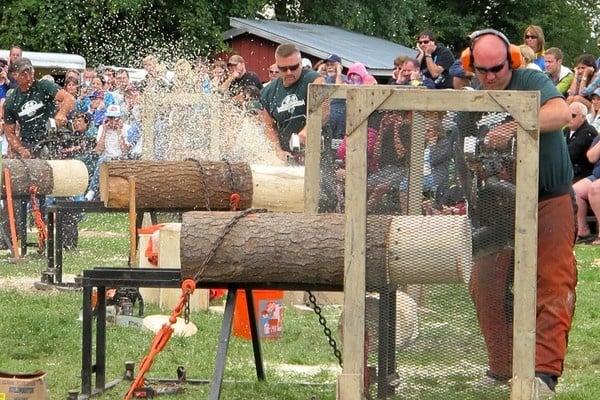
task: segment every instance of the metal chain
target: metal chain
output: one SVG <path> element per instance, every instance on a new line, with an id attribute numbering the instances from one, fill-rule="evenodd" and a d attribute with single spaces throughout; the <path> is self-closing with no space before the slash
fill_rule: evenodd
<path id="1" fill-rule="evenodd" d="M 193 279 L 198 283 L 198 279 L 206 266 L 211 260 L 222 243 L 227 235 L 238 221 L 247 215 L 255 213 L 263 213 L 267 211 L 266 209 L 259 209 L 251 208 L 237 213 L 223 228 L 223 230 L 220 235 L 214 243 L 212 247 L 204 260 L 198 269 L 198 272 L 194 275 Z"/>
<path id="2" fill-rule="evenodd" d="M 186 299 L 184 311 L 184 321 L 186 325 L 189 323 L 190 317 L 190 295 L 188 292 L 186 295 Z"/>
<path id="3" fill-rule="evenodd" d="M 205 199 L 205 206 L 207 211 L 211 211 L 210 204 L 210 197 L 208 189 L 206 182 L 205 171 L 200 161 L 196 159 L 192 158 L 188 158 L 184 160 L 187 161 L 191 161 L 195 162 L 197 166 L 200 173 L 200 178 L 201 178 L 200 182 L 203 187 L 204 191 Z"/>
<path id="4" fill-rule="evenodd" d="M 333 350 L 334 355 L 337 359 L 340 367 L 343 367 L 342 354 L 340 350 L 338 349 L 336 340 L 332 336 L 331 329 L 327 326 L 327 322 L 325 318 L 322 314 L 322 310 L 320 306 L 316 303 L 316 298 L 311 291 L 307 291 L 309 296 L 309 300 L 315 313 L 318 317 L 318 321 L 323 328 L 323 331 L 327 339 L 330 346 Z"/>

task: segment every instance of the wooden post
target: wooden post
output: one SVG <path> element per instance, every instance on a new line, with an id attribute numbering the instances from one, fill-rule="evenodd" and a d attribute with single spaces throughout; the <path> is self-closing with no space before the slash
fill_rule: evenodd
<path id="1" fill-rule="evenodd" d="M 538 124 L 539 96 L 536 92 L 536 100 L 529 103 L 530 110 L 528 114 L 529 120 L 522 118 L 517 120 L 520 124 L 517 130 L 516 191 L 514 255 L 515 265 L 514 274 L 513 363 L 513 370 L 511 400 L 531 400 L 536 398 L 535 379 L 536 309 L 537 263 L 538 217 L 538 177 L 539 155 L 538 149 L 539 129 Z M 525 109 L 525 106 L 518 109 Z"/>
<path id="2" fill-rule="evenodd" d="M 129 218 L 130 244 L 130 266 L 136 265 L 137 251 L 137 229 L 136 222 L 137 218 L 136 201 L 136 181 L 135 177 L 128 177 L 129 199 L 129 210 L 128 214 Z"/>
<path id="3" fill-rule="evenodd" d="M 321 143 L 322 111 L 322 100 L 321 93 L 325 90 L 319 85 L 309 84 L 311 89 L 309 92 L 307 109 L 308 109 L 306 126 L 307 128 L 307 138 L 305 162 L 304 197 L 305 204 L 304 211 L 307 213 L 318 213 L 320 190 L 320 159 L 321 153 L 320 149 Z"/>
<path id="4" fill-rule="evenodd" d="M 366 243 L 367 189 L 367 119 L 353 129 L 350 119 L 356 115 L 357 109 L 365 107 L 367 102 L 366 93 L 350 92 L 347 97 L 347 132 L 346 169 L 347 173 L 345 189 L 346 207 L 344 270 L 344 310 L 346 310 L 343 327 L 344 334 L 343 353 L 343 369 L 342 374 L 338 379 L 338 398 L 342 400 L 359 400 L 363 398 L 364 389 L 363 380 L 365 366 L 364 359 L 365 295 Z"/>

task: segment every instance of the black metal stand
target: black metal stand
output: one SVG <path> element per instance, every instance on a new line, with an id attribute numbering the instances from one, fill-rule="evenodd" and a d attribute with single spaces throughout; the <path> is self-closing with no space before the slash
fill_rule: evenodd
<path id="1" fill-rule="evenodd" d="M 47 287 L 69 287 L 80 288 L 79 284 L 66 284 L 62 282 L 63 268 L 63 238 L 62 231 L 64 214 L 70 212 L 106 213 L 125 212 L 129 211 L 126 209 L 105 208 L 103 201 L 76 201 L 68 199 L 55 199 L 54 203 L 47 206 L 47 226 L 48 230 L 47 251 L 47 269 L 41 273 L 41 281 L 36 283 L 36 287 L 40 288 Z M 190 210 L 176 209 L 139 209 L 137 214 L 136 227 L 141 228 L 144 212 L 150 212 L 152 224 L 157 223 L 156 212 L 164 212 L 177 213 Z"/>
<path id="2" fill-rule="evenodd" d="M 82 280 L 83 290 L 82 358 L 81 381 L 81 394 L 78 399 L 87 399 L 112 387 L 116 381 L 106 384 L 106 319 L 105 296 L 107 288 L 127 286 L 134 287 L 167 288 L 178 288 L 181 284 L 181 269 L 145 269 L 113 268 L 97 268 L 84 271 Z M 251 289 L 309 290 L 324 291 L 342 291 L 343 287 L 328 285 L 292 285 L 283 283 L 271 282 L 256 284 L 237 284 L 216 282 L 197 285 L 203 288 L 227 288 L 228 292 L 217 352 L 210 396 L 210 400 L 218 400 L 220 397 L 232 324 L 236 293 L 237 289 L 246 289 L 246 296 L 257 377 L 260 381 L 265 380 L 265 375 L 258 331 L 256 322 Z M 95 286 L 97 290 L 96 335 L 95 340 L 96 356 L 93 364 L 93 338 L 92 291 Z M 92 377 L 95 373 L 94 387 L 92 389 Z"/>

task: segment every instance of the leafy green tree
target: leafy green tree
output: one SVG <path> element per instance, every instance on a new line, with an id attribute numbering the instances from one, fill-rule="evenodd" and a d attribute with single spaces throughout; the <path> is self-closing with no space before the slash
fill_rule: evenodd
<path id="1" fill-rule="evenodd" d="M 599 29 L 600 2 L 596 0 L 509 0 L 450 0 L 442 2 L 431 0 L 412 2 L 405 0 L 357 0 L 353 2 L 333 2 L 326 0 L 170 0 L 4 0 L 0 9 L 0 48 L 7 48 L 16 42 L 28 50 L 77 53 L 83 55 L 90 65 L 104 64 L 137 65 L 146 54 L 154 53 L 167 60 L 182 57 L 207 56 L 226 50 L 220 34 L 229 28 L 229 17 L 255 18 L 261 16 L 265 9 L 272 9 L 277 20 L 332 25 L 383 38 L 412 47 L 417 33 L 424 29 L 431 29 L 442 42 L 458 53 L 467 45 L 467 35 L 474 30 L 489 27 L 501 30 L 515 43 L 521 43 L 523 31 L 528 24 L 541 25 L 545 31 L 547 46 L 561 47 L 570 61 L 584 52 L 597 53 L 596 41 L 591 34 Z"/>

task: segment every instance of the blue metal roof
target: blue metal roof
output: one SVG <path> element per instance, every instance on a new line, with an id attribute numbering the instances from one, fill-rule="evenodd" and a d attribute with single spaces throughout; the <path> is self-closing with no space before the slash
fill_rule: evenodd
<path id="1" fill-rule="evenodd" d="M 272 41 L 276 43 L 294 43 L 302 52 L 324 60 L 329 54 L 334 53 L 341 57 L 343 66 L 347 67 L 356 62 L 362 62 L 371 74 L 379 76 L 390 76 L 393 70 L 393 61 L 398 55 L 416 56 L 416 50 L 400 45 L 390 41 L 350 31 L 334 26 L 275 21 L 271 20 L 246 19 L 231 17 L 230 24 L 233 29 L 224 33 L 224 39 L 230 39 L 244 33 L 249 33 Z"/>

